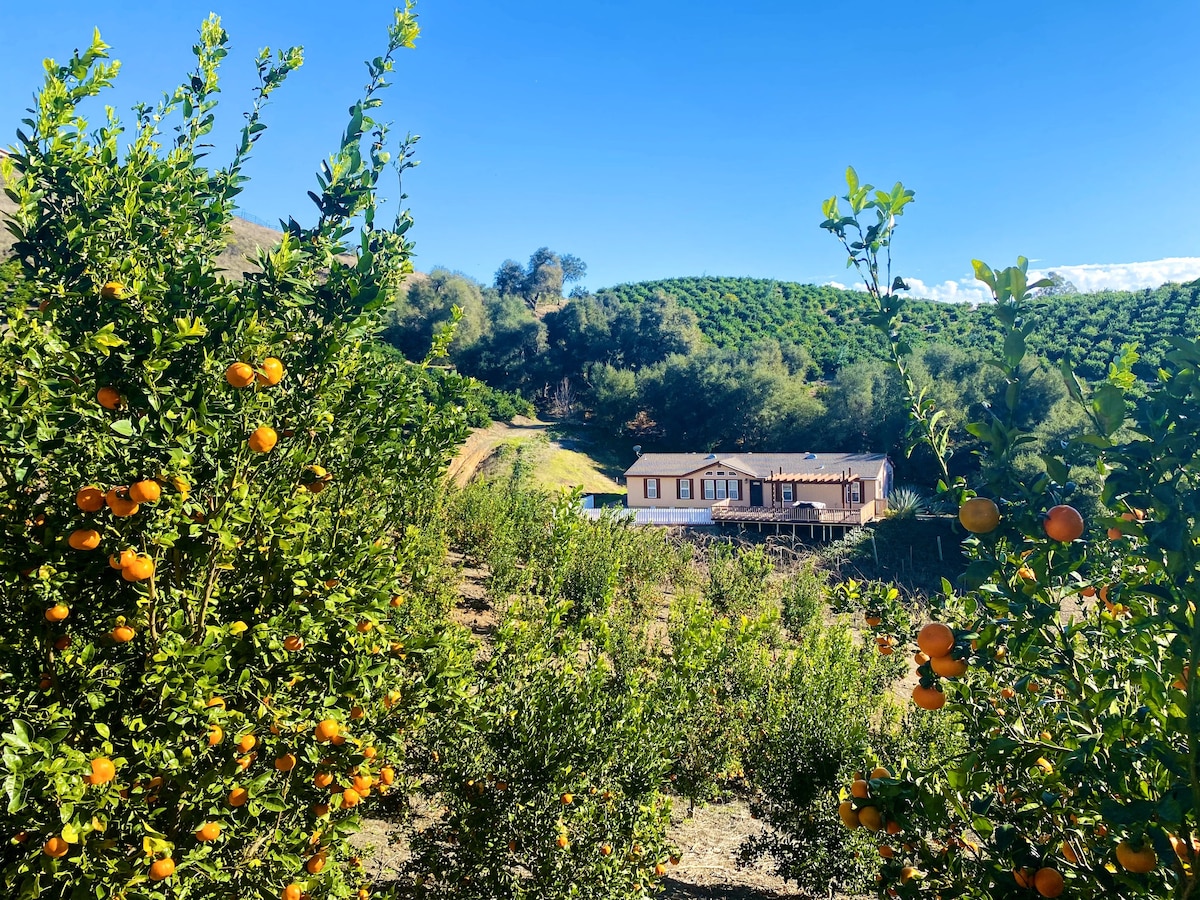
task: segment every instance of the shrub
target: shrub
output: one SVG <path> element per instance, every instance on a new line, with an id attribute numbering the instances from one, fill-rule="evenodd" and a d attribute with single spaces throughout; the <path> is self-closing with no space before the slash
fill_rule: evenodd
<path id="1" fill-rule="evenodd" d="M 372 81 L 319 180 L 317 225 L 307 229 L 294 222 L 243 281 L 225 280 L 217 266 L 247 156 L 264 129 L 259 108 L 300 60 L 299 49 L 258 56 L 260 87 L 232 164 L 216 171 L 197 164 L 212 123 L 225 34 L 214 16 L 202 25 L 195 71 L 156 107 L 139 106 L 129 148 L 117 147 L 123 129 L 112 116 L 91 138 L 79 104 L 108 87 L 116 71 L 99 39 L 63 66 L 48 65 L 44 86 L 5 171 L 23 283 L 40 303 L 32 309 L 10 295 L 0 351 L 0 530 L 0 613 L 11 626 L 0 635 L 0 729 L 3 733 L 0 877 L 6 896 L 276 897 L 292 883 L 314 898 L 350 896 L 362 877 L 347 864 L 346 838 L 404 761 L 404 736 L 454 684 L 470 657 L 417 600 L 434 573 L 422 570 L 437 553 L 418 536 L 443 464 L 464 431 L 460 407 L 411 366 L 383 365 L 371 348 L 379 304 L 408 266 L 407 213 L 388 229 L 375 224 L 374 188 L 388 161 L 384 127 L 372 118 L 396 52 L 417 35 L 414 16 L 398 11 L 386 52 L 368 65 Z M 405 142 L 397 159 L 406 166 L 412 150 Z M 364 224 L 349 247 L 355 218 Z"/>

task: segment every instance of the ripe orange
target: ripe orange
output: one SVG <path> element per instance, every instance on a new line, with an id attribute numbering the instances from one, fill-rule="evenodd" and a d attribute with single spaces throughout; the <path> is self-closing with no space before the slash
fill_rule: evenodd
<path id="1" fill-rule="evenodd" d="M 851 801 L 842 801 L 838 807 L 838 813 L 844 825 L 848 828 L 853 830 L 861 825 L 859 814 L 854 810 Z"/>
<path id="2" fill-rule="evenodd" d="M 1010 687 L 1006 687 L 1001 690 L 1000 694 L 1002 698 L 1007 699 L 1012 699 L 1015 695 L 1015 690 Z"/>
<path id="3" fill-rule="evenodd" d="M 281 900 L 301 900 L 303 893 L 301 885 L 293 883 L 286 886 L 281 893 Z"/>
<path id="4" fill-rule="evenodd" d="M 203 842 L 213 841 L 219 838 L 221 830 L 221 824 L 217 822 L 209 822 L 199 828 L 195 833 L 197 840 Z"/>
<path id="5" fill-rule="evenodd" d="M 562 805 L 571 805 L 573 802 L 573 795 L 570 793 L 563 793 L 560 798 Z"/>
<path id="6" fill-rule="evenodd" d="M 88 551 L 96 549 L 99 545 L 100 541 L 100 535 L 95 529 L 75 529 L 69 536 L 68 541 L 69 546 L 73 549 L 81 551 Z"/>
<path id="7" fill-rule="evenodd" d="M 366 633 L 372 630 L 374 626 L 374 623 L 367 619 L 363 619 L 358 622 L 355 629 L 360 633 Z"/>
<path id="8" fill-rule="evenodd" d="M 213 724 L 209 726 L 208 740 L 209 746 L 215 746 L 223 740 L 224 734 L 223 729 L 218 725 Z"/>
<path id="9" fill-rule="evenodd" d="M 113 780 L 115 776 L 115 767 L 112 761 L 106 757 L 97 757 L 91 761 L 91 775 L 88 782 L 93 785 L 98 785 L 105 784 Z"/>
<path id="10" fill-rule="evenodd" d="M 135 630 L 127 625 L 117 625 L 112 631 L 110 637 L 117 643 L 125 643 L 131 641 L 135 636 Z"/>
<path id="11" fill-rule="evenodd" d="M 955 642 L 954 633 L 950 627 L 942 623 L 933 622 L 924 626 L 919 633 L 917 641 L 920 650 L 932 658 L 944 656 L 948 654 L 953 647 Z"/>
<path id="12" fill-rule="evenodd" d="M 931 657 L 923 651 L 919 651 L 914 654 L 914 662 L 918 667 L 930 661 Z"/>
<path id="13" fill-rule="evenodd" d="M 257 453 L 267 453 L 271 451 L 278 441 L 278 436 L 275 430 L 268 426 L 260 426 L 248 437 L 248 444 L 251 450 Z"/>
<path id="14" fill-rule="evenodd" d="M 366 796 L 368 792 L 374 783 L 373 779 L 370 775 L 360 774 L 353 777 L 352 782 L 353 789 L 362 796 Z"/>
<path id="15" fill-rule="evenodd" d="M 569 845 L 569 840 L 568 835 L 564 833 L 560 833 L 556 839 L 556 845 L 561 849 L 566 849 Z"/>
<path id="16" fill-rule="evenodd" d="M 54 641 L 53 646 L 55 650 L 62 651 L 66 649 L 70 646 L 70 637 L 67 635 L 62 635 Z"/>
<path id="17" fill-rule="evenodd" d="M 968 500 L 960 506 L 959 519 L 964 528 L 973 533 L 981 534 L 993 531 L 999 523 L 1000 515 L 997 505 L 989 498 L 977 497 Z"/>
<path id="18" fill-rule="evenodd" d="M 267 357 L 261 364 L 259 373 L 255 376 L 258 383 L 263 386 L 273 386 L 278 384 L 281 380 L 284 374 L 284 367 L 280 360 L 274 357 Z"/>
<path id="19" fill-rule="evenodd" d="M 43 846 L 43 853 L 53 858 L 60 858 L 68 854 L 70 848 L 68 843 L 64 839 L 57 835 L 48 839 Z"/>
<path id="20" fill-rule="evenodd" d="M 599 849 L 602 856 L 608 856 L 612 854 L 612 849 L 611 845 L 607 843 L 602 843 Z"/>
<path id="21" fill-rule="evenodd" d="M 343 808 L 350 808 L 355 806 L 362 800 L 362 794 L 354 788 L 346 788 L 342 793 L 342 804 Z"/>
<path id="22" fill-rule="evenodd" d="M 910 866 L 905 866 L 900 873 L 900 878 L 903 883 L 906 883 L 919 876 L 920 872 L 915 868 Z"/>
<path id="23" fill-rule="evenodd" d="M 240 807 L 245 805 L 248 800 L 248 792 L 246 788 L 240 787 L 234 787 L 230 792 L 227 798 L 228 804 L 233 807 Z"/>
<path id="24" fill-rule="evenodd" d="M 943 692 L 932 687 L 928 687 L 918 684 L 914 689 L 912 695 L 913 702 L 920 708 L 933 711 L 941 708 L 945 705 L 946 697 Z"/>
<path id="25" fill-rule="evenodd" d="M 1060 897 L 1065 888 L 1065 883 L 1061 874 L 1055 869 L 1048 867 L 1038 869 L 1034 876 L 1034 887 L 1043 897 L 1054 898 Z"/>
<path id="26" fill-rule="evenodd" d="M 89 486 L 81 489 L 77 492 L 75 500 L 77 507 L 84 512 L 97 512 L 104 508 L 105 505 L 103 492 L 97 487 L 93 486 Z"/>
<path id="27" fill-rule="evenodd" d="M 115 517 L 126 517 L 134 515 L 138 510 L 138 504 L 128 497 L 128 489 L 124 486 L 110 488 L 105 497 L 107 504 Z"/>
<path id="28" fill-rule="evenodd" d="M 118 409 L 124 404 L 124 400 L 116 389 L 110 386 L 105 386 L 98 390 L 96 396 L 97 402 L 103 407 L 110 410 L 114 410 Z"/>
<path id="29" fill-rule="evenodd" d="M 289 772 L 293 770 L 297 763 L 297 759 L 294 754 L 289 753 L 277 758 L 274 763 L 276 770 L 283 772 Z"/>
<path id="30" fill-rule="evenodd" d="M 1022 888 L 1032 888 L 1034 884 L 1034 879 L 1036 874 L 1034 870 L 1030 868 L 1024 868 L 1018 867 L 1013 870 L 1013 876 L 1018 886 Z"/>
<path id="31" fill-rule="evenodd" d="M 249 386 L 254 381 L 255 375 L 253 367 L 247 363 L 238 361 L 233 363 L 228 366 L 225 372 L 225 379 L 232 387 L 239 388 L 244 388 Z"/>
<path id="32" fill-rule="evenodd" d="M 161 488 L 157 481 L 150 479 L 143 479 L 133 484 L 129 489 L 129 498 L 136 503 L 154 503 L 158 501 L 161 495 Z"/>
<path id="33" fill-rule="evenodd" d="M 327 742 L 331 741 L 338 736 L 340 730 L 337 722 L 332 719 L 325 719 L 318 723 L 314 731 L 314 738 L 319 742 Z"/>
<path id="34" fill-rule="evenodd" d="M 162 881 L 172 876 L 175 871 L 175 863 L 173 859 L 169 857 L 165 857 L 154 862 L 150 867 L 149 876 L 152 881 Z"/>
<path id="35" fill-rule="evenodd" d="M 100 292 L 102 299 L 124 299 L 126 289 L 123 283 L 116 281 L 108 281 L 102 287 Z"/>
<path id="36" fill-rule="evenodd" d="M 54 622 L 60 622 L 69 616 L 70 609 L 65 605 L 60 603 L 51 607 L 45 611 L 45 617 L 47 621 Z"/>
<path id="37" fill-rule="evenodd" d="M 858 811 L 858 819 L 860 824 L 872 832 L 879 832 L 883 827 L 882 817 L 877 807 L 867 806 Z"/>
<path id="38" fill-rule="evenodd" d="M 154 574 L 155 566 L 152 558 L 144 554 L 138 554 L 130 563 L 122 568 L 122 578 L 127 581 L 136 582 L 148 579 Z"/>
<path id="39" fill-rule="evenodd" d="M 880 856 L 886 859 L 890 859 L 894 857 L 895 853 L 894 849 L 889 845 L 885 844 L 879 846 L 878 851 Z"/>
<path id="40" fill-rule="evenodd" d="M 1126 870 L 1133 873 L 1146 873 L 1151 871 L 1157 866 L 1158 860 L 1156 852 L 1151 845 L 1147 843 L 1140 847 L 1135 847 L 1127 840 L 1123 840 L 1117 845 L 1116 852 L 1117 861 Z"/>
<path id="41" fill-rule="evenodd" d="M 1058 505 L 1051 508 L 1046 514 L 1043 524 L 1047 536 L 1054 540 L 1062 542 L 1070 542 L 1076 540 L 1084 533 L 1084 523 L 1082 517 L 1078 511 L 1069 505 Z"/>
<path id="42" fill-rule="evenodd" d="M 933 657 L 930 664 L 934 672 L 943 677 L 950 678 L 960 677 L 968 672 L 969 667 L 966 661 L 949 656 Z"/>
<path id="43" fill-rule="evenodd" d="M 1021 566 L 1017 571 L 1018 576 L 1024 580 L 1031 581 L 1036 580 L 1036 574 L 1034 570 L 1027 566 Z"/>
<path id="44" fill-rule="evenodd" d="M 868 782 L 862 779 L 857 779 L 852 782 L 850 790 L 853 797 L 860 799 L 865 799 L 869 797 L 869 786 Z"/>
<path id="45" fill-rule="evenodd" d="M 248 753 L 256 745 L 257 740 L 253 734 L 247 734 L 240 736 L 237 742 L 238 749 L 243 753 Z"/>
<path id="46" fill-rule="evenodd" d="M 323 851 L 311 857 L 307 861 L 305 865 L 306 871 L 314 875 L 319 874 L 325 866 L 327 858 L 327 854 Z"/>
<path id="47" fill-rule="evenodd" d="M 331 786 L 333 782 L 333 777 L 331 773 L 325 772 L 319 772 L 314 777 L 314 785 L 319 788 L 327 788 Z"/>
<path id="48" fill-rule="evenodd" d="M 384 766 L 380 772 L 380 781 L 382 784 L 390 786 L 394 783 L 395 775 L 394 769 L 389 766 Z M 497 784 L 497 789 L 500 790 L 499 785 L 503 783 L 503 782 Z"/>
<path id="49" fill-rule="evenodd" d="M 661 863 L 657 863 L 654 868 L 654 874 L 658 877 L 662 877 L 666 875 L 667 871 L 666 866 Z"/>

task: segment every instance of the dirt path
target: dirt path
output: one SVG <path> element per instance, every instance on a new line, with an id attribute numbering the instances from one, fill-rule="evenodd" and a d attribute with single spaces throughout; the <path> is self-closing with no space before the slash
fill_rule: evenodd
<path id="1" fill-rule="evenodd" d="M 448 477 L 460 486 L 465 486 L 478 469 L 480 465 L 490 457 L 497 447 L 506 441 L 518 438 L 527 438 L 540 431 L 545 433 L 547 425 L 535 419 L 517 416 L 510 423 L 494 422 L 487 428 L 474 429 L 448 467 Z"/>

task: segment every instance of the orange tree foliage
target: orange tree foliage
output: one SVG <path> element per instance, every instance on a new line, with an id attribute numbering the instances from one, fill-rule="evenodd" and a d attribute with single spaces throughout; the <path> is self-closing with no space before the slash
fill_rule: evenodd
<path id="1" fill-rule="evenodd" d="M 984 479 L 977 490 L 996 501 L 1002 517 L 996 526 L 966 538 L 968 591 L 958 596 L 948 583 L 934 610 L 954 629 L 950 653 L 920 664 L 921 689 L 945 692 L 943 712 L 962 731 L 963 749 L 934 767 L 919 759 L 894 762 L 889 777 L 871 779 L 865 796 L 851 801 L 857 813 L 874 806 L 896 832 L 876 836 L 885 849 L 879 891 L 887 896 L 1128 898 L 1196 895 L 1197 812 L 1200 808 L 1200 684 L 1197 680 L 1200 512 L 1195 495 L 1200 445 L 1200 344 L 1177 338 L 1154 383 L 1137 385 L 1130 370 L 1137 356 L 1129 347 L 1112 362 L 1107 379 L 1088 389 L 1063 365 L 1067 390 L 1086 412 L 1092 426 L 1065 446 L 1043 449 L 1044 474 L 1024 481 L 1013 474 L 1013 457 L 1028 450 L 1030 439 L 1013 421 L 1028 372 L 1025 341 L 1034 326 L 1027 263 L 998 271 L 976 261 L 976 277 L 990 287 L 1002 342 L 993 364 L 1005 383 L 1005 403 L 968 428 L 985 443 Z M 1104 515 L 1080 526 L 1067 507 L 1073 491 L 1071 463 L 1095 466 L 1103 476 Z M 933 406 L 913 398 L 914 433 L 944 457 L 950 453 Z M 873 209 L 886 236 L 891 235 L 890 194 L 861 193 L 855 177 L 849 184 L 854 216 Z M 878 291 L 880 327 L 893 328 L 904 306 L 895 290 Z M 868 266 L 881 248 L 878 229 L 847 248 Z M 832 200 L 824 227 L 841 234 L 860 234 L 852 217 L 840 217 Z M 973 494 L 961 483 L 941 486 L 962 501 Z"/>
<path id="2" fill-rule="evenodd" d="M 195 71 L 157 106 L 139 106 L 129 137 L 112 115 L 90 136 L 79 105 L 108 87 L 117 71 L 99 39 L 64 65 L 52 64 L 5 169 L 24 289 L 11 295 L 0 351 L 0 740 L 0 892 L 9 897 L 210 897 L 348 897 L 361 887 L 344 843 L 358 816 L 395 782 L 406 738 L 444 698 L 455 696 L 470 658 L 430 626 L 417 581 L 442 554 L 421 536 L 422 508 L 464 426 L 452 382 L 436 397 L 420 368 L 386 363 L 371 348 L 385 294 L 408 269 L 407 212 L 388 228 L 376 225 L 374 188 L 388 164 L 410 165 L 411 140 L 389 157 L 384 126 L 373 119 L 396 52 L 416 37 L 415 16 L 398 10 L 386 53 L 369 63 L 370 81 L 335 154 L 321 167 L 316 226 L 292 222 L 245 280 L 226 280 L 217 268 L 246 158 L 264 129 L 259 108 L 301 59 L 299 49 L 258 56 L 260 85 L 232 164 L 213 171 L 198 164 L 211 125 L 226 36 L 214 16 L 202 26 Z M 233 362 L 246 362 L 259 377 L 238 389 L 224 375 Z"/>

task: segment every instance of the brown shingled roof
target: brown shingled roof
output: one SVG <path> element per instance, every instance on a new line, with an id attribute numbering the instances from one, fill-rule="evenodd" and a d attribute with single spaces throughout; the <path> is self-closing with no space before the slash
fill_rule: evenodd
<path id="1" fill-rule="evenodd" d="M 724 454 L 678 453 L 645 453 L 625 472 L 625 476 L 679 477 L 710 468 L 734 469 L 756 478 L 779 480 L 782 473 L 787 473 L 787 480 L 803 483 L 839 482 L 844 474 L 873 478 L 886 460 L 886 454 L 843 453 L 753 453 Z"/>

